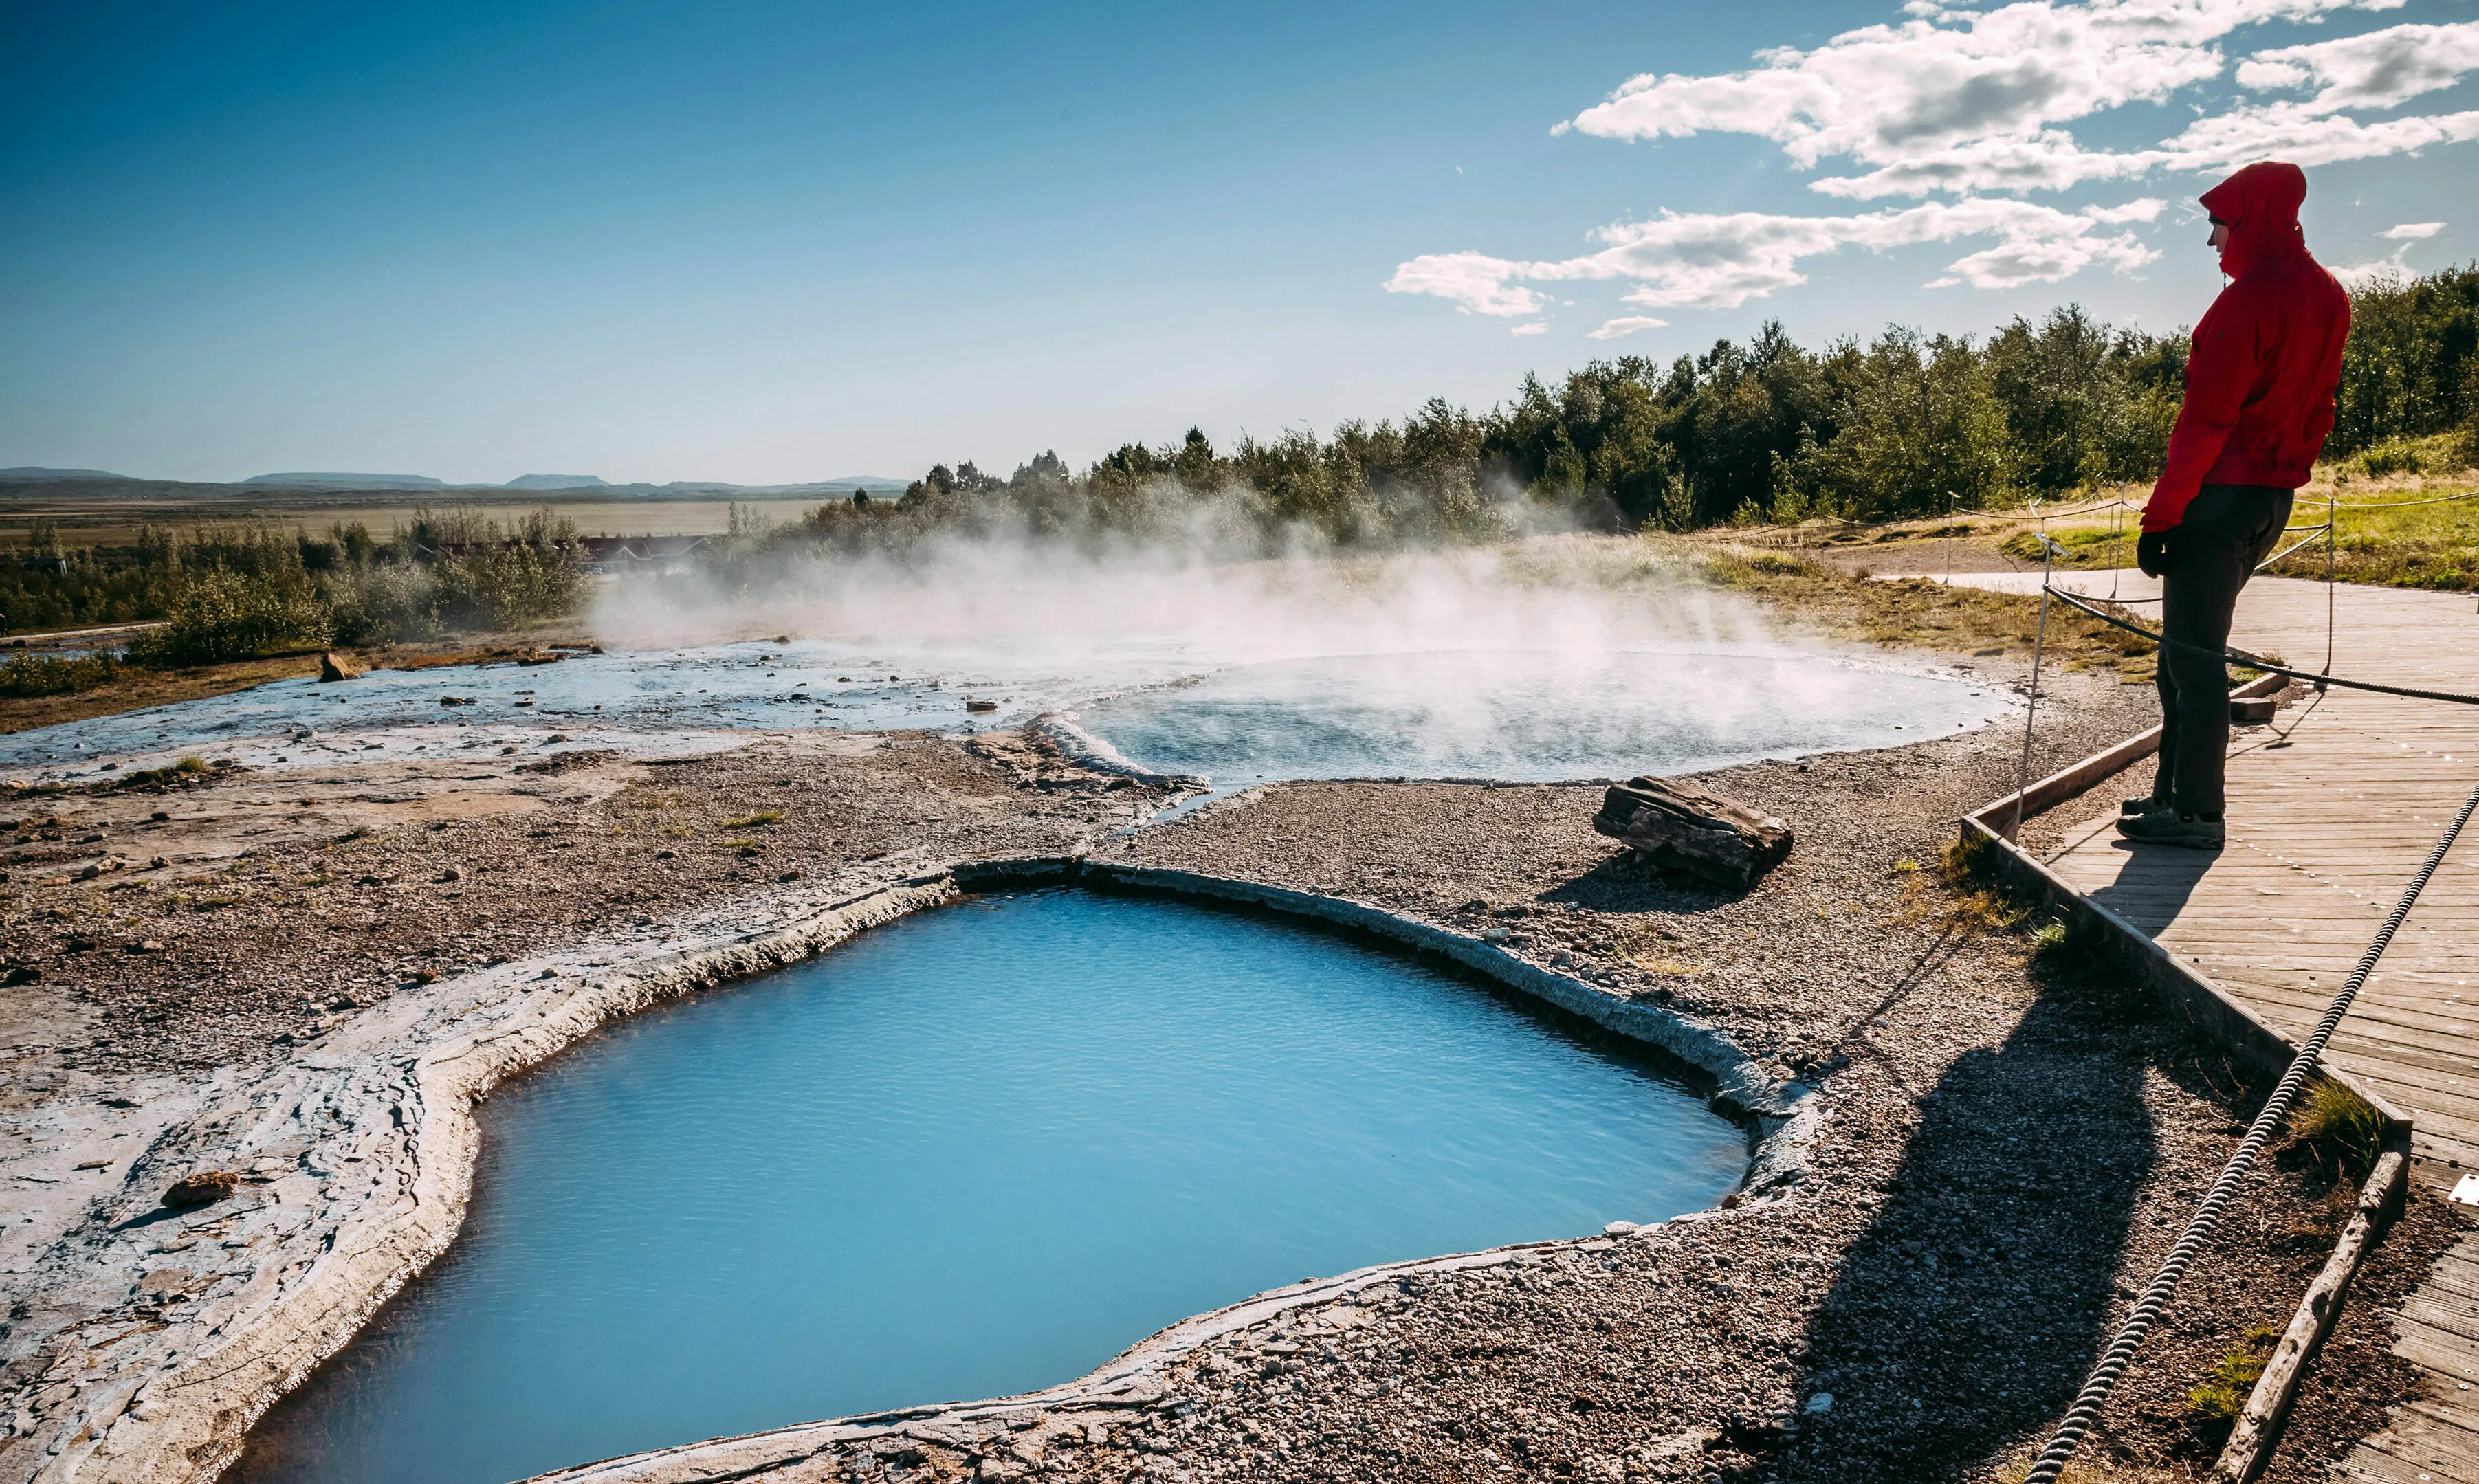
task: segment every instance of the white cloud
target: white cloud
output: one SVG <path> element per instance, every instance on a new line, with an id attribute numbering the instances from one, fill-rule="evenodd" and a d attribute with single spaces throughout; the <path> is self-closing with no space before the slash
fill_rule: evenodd
<path id="1" fill-rule="evenodd" d="M 2401 243 L 2390 258 L 2353 265 L 2334 266 L 2330 269 L 2344 285 L 2355 290 L 2382 281 L 2404 280 L 2416 276 L 2406 261 L 2411 244 L 2436 236 L 2445 226 L 2443 222 L 2401 223 L 2376 235 Z"/>
<path id="2" fill-rule="evenodd" d="M 1533 321 L 1514 326 L 1510 332 L 1513 336 L 1523 337 L 1546 333 L 1548 327 L 1546 321 Z"/>
<path id="3" fill-rule="evenodd" d="M 1400 265 L 1384 287 L 1388 293 L 1432 294 L 1451 300 L 1466 312 L 1511 318 L 1534 315 L 1548 305 L 1548 299 L 1539 293 L 1511 285 L 1502 269 L 1511 265 L 1471 251 L 1418 257 Z"/>
<path id="4" fill-rule="evenodd" d="M 1629 316 L 1611 319 L 1597 329 L 1588 333 L 1590 338 L 1597 340 L 1613 340 L 1646 329 L 1665 327 L 1669 324 L 1668 320 L 1647 316 Z"/>
<path id="5" fill-rule="evenodd" d="M 2157 217 L 2162 203 L 2152 199 L 2074 213 L 2019 201 L 1977 197 L 1847 217 L 1799 217 L 1760 214 L 1666 214 L 1650 220 L 1603 226 L 1593 234 L 1601 250 L 1564 261 L 1523 263 L 1468 253 L 1412 260 L 1397 270 L 1390 290 L 1435 294 L 1481 313 L 1508 313 L 1486 307 L 1530 294 L 1523 282 L 1623 280 L 1635 284 L 1623 300 L 1645 307 L 1731 308 L 1806 281 L 1801 263 L 1854 244 L 1875 250 L 1991 236 L 1996 244 L 1954 261 L 1942 282 L 1997 288 L 2067 277 L 2097 263 L 2127 273 L 2159 256 L 2129 232 L 2108 230 Z"/>
<path id="6" fill-rule="evenodd" d="M 2423 93 L 2449 87 L 2479 67 L 2479 21 L 2442 25 L 2403 25 L 2345 38 L 2256 53 L 2237 66 L 2236 79 L 2241 87 L 2258 90 L 2281 90 L 2315 86 L 2320 90 L 2308 106 L 2324 113 L 2351 108 L 2377 109 L 2393 107 Z"/>
<path id="7" fill-rule="evenodd" d="M 2479 23 L 2408 25 L 2257 54 L 2239 62 L 2240 84 L 2261 90 L 2318 87 L 2312 100 L 2233 111 L 2149 150 L 2086 149 L 2062 124 L 2136 102 L 2163 103 L 2228 71 L 2222 43 L 2246 27 L 2272 20 L 2315 21 L 2337 12 L 2398 10 L 2401 0 L 2021 0 L 1983 12 L 1910 3 L 1907 21 L 1849 31 L 1807 52 L 1788 47 L 1758 54 L 1758 67 L 1722 75 L 1643 74 L 1557 128 L 1632 141 L 1726 131 L 1774 139 L 1801 169 L 1846 159 L 1866 168 L 1812 181 L 1812 190 L 1848 198 L 2060 190 L 2087 181 L 2136 178 L 2158 168 L 2213 169 L 2287 148 L 2310 164 L 2395 153 L 2473 137 L 2462 115 L 2364 125 L 2332 115 L 2341 109 L 2389 107 L 2479 70 Z"/>
<path id="8" fill-rule="evenodd" d="M 2306 166 L 2413 152 L 2435 145 L 2479 140 L 2479 111 L 2423 116 L 2415 115 L 2364 124 L 2346 115 L 2314 114 L 2312 104 L 2276 104 L 2202 118 L 2144 158 L 2172 168 L 2202 170 L 2228 167 L 2255 160 L 2279 158 Z"/>
<path id="9" fill-rule="evenodd" d="M 2329 265 L 2328 269 L 2346 289 L 2357 290 L 2381 282 L 2403 280 L 2415 275 L 2405 263 L 2396 258 L 2353 265 Z"/>
<path id="10" fill-rule="evenodd" d="M 1806 282 L 1811 260 L 1856 245 L 1874 251 L 1978 240 L 1928 285 L 2000 289 L 2067 278 L 2096 266 L 2132 273 L 2159 256 L 2133 229 L 2159 217 L 2162 203 L 2153 197 L 2069 212 L 2018 199 L 2024 194 L 2170 171 L 2214 172 L 2269 157 L 2312 166 L 2479 141 L 2479 110 L 2368 118 L 2479 73 L 2479 22 L 2397 25 L 2246 54 L 2237 43 L 2251 27 L 2399 10 L 2406 0 L 2014 0 L 1976 10 L 1936 0 L 1904 0 L 1901 20 L 1849 31 L 1814 47 L 1765 50 L 1747 70 L 1707 76 L 1643 73 L 1554 130 L 1640 141 L 1728 131 L 1771 140 L 1802 170 L 1837 163 L 1809 189 L 1854 202 L 1911 196 L 1921 204 L 1819 217 L 1672 211 L 1595 231 L 1590 253 L 1536 263 L 1467 252 L 1417 257 L 1399 267 L 1387 289 L 1444 297 L 1470 314 L 1528 319 L 1551 302 L 1535 285 L 1602 281 L 1623 283 L 1623 303 L 1642 308 L 1734 308 Z M 2136 103 L 2199 105 L 2182 132 L 2138 148 L 2091 148 L 2068 125 Z M 1621 316 L 1591 333 L 1605 340 L 1651 327 L 1649 316 Z M 2199 88 L 2232 78 L 2253 96 L 2216 103 Z M 2399 270 L 2402 253 L 2342 271 L 2363 274 Z M 2397 226 L 2391 240 L 2406 243 L 2441 224 Z"/>

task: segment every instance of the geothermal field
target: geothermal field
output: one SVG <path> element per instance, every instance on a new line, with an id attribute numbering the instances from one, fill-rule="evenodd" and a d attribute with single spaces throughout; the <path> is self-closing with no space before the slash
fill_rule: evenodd
<path id="1" fill-rule="evenodd" d="M 927 566 L 823 562 L 737 593 L 686 570 L 599 578 L 578 623 L 484 654 L 359 664 L 12 732 L 0 749 L 17 810 L 13 1139 L 12 1364 L 51 1378 L 0 1456 L 257 1480 L 488 1484 L 575 1469 L 577 1479 L 1470 1476 L 1827 1477 L 1828 1442 L 1897 1461 L 2004 1453 L 2104 1343 L 2114 1296 L 2233 1140 L 2228 1087 L 2174 1020 L 2081 971 L 2032 967 L 2016 935 L 1936 882 L 1955 816 L 2141 727 L 2149 693 L 2083 661 L 2049 670 L 2028 765 L 2020 646 L 1882 644 L 1704 576 L 1694 553 L 1632 538 L 1569 535 L 1390 557 L 1109 558 L 993 543 Z M 1647 774 L 1704 788 L 1787 826 L 1797 844 L 1751 887 L 1666 867 L 1594 828 L 1610 784 Z M 2313 1267 L 2313 1244 L 2215 1253 L 2123 1404 L 2122 1446 L 2174 1459 L 2182 1435 L 2140 1411 Z"/>

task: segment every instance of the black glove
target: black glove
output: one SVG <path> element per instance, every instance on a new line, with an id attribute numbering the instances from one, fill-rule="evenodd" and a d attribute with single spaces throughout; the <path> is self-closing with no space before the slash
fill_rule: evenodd
<path id="1" fill-rule="evenodd" d="M 2157 578 L 2164 576 L 2170 562 L 2172 530 L 2145 531 L 2139 535 L 2137 547 L 2137 566 L 2144 575 Z"/>

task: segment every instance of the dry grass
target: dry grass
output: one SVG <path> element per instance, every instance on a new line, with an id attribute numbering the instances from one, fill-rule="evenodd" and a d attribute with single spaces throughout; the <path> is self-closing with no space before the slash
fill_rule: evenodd
<path id="1" fill-rule="evenodd" d="M 725 821 L 721 828 L 727 830 L 737 830 L 757 827 L 774 823 L 784 817 L 781 809 L 768 809 L 754 812 L 744 816 Z"/>
<path id="2" fill-rule="evenodd" d="M 229 693 L 277 679 L 294 678 L 318 674 L 316 654 L 253 660 L 177 671 L 156 671 L 128 667 L 113 682 L 73 694 L 0 699 L 0 735 Z"/>
<path id="3" fill-rule="evenodd" d="M 1705 546 L 1698 554 L 1706 573 L 1719 585 L 1768 601 L 1792 624 L 1827 637 L 1857 638 L 1878 644 L 2029 659 L 2040 630 L 2039 598 L 1916 579 L 1881 580 L 1846 575 L 1828 566 L 1777 550 L 1725 544 Z M 2044 648 L 2049 661 L 2076 669 L 2097 666 L 2114 669 L 2127 683 L 2152 682 L 2154 643 L 2061 605 L 2051 605 Z"/>
<path id="4" fill-rule="evenodd" d="M 1913 920 L 1930 918 L 1962 936 L 2011 934 L 2031 924 L 2036 905 L 2014 892 L 1995 872 L 1992 847 L 1977 837 L 1967 843 L 1959 839 L 1947 845 L 1931 870 L 1904 873 L 1901 878 L 1911 897 L 1904 915 Z"/>
<path id="5" fill-rule="evenodd" d="M 2318 1165 L 2334 1171 L 2339 1184 L 2354 1184 L 2366 1178 L 2380 1153 L 2387 1127 L 2384 1113 L 2338 1081 L 2318 1080 L 2307 1089 L 2289 1111 L 2281 1150 L 2305 1150 Z"/>
<path id="6" fill-rule="evenodd" d="M 1672 947 L 1674 934 L 1647 923 L 1634 922 L 1620 924 L 1612 933 L 1610 946 L 1617 955 L 1630 964 L 1647 972 L 1670 976 L 1688 976 L 1702 972 L 1703 965 L 1678 956 Z"/>

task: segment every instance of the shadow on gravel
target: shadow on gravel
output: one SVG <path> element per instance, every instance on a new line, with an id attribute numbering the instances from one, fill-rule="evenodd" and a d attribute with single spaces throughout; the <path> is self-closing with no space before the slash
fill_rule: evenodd
<path id="1" fill-rule="evenodd" d="M 1918 1483 L 1955 1479 L 2054 1425 L 2108 1341 L 2116 1277 L 2139 1191 L 2159 1155 L 2153 1121 L 2140 1094 L 2146 1070 L 2183 1041 L 2139 994 L 2072 976 L 2051 985 L 1998 1049 L 1966 1052 L 1920 1100 L 1920 1125 L 1904 1151 L 1885 1205 L 1852 1247 L 1811 1328 L 1798 1395 L 1831 1393 L 1833 1405 L 1735 1478 Z"/>
<path id="2" fill-rule="evenodd" d="M 1742 898 L 1746 894 L 1701 883 L 1689 877 L 1664 873 L 1634 857 L 1633 852 L 1622 851 L 1574 878 L 1537 896 L 1540 902 L 1572 904 L 1596 912 L 1622 913 L 1655 911 L 1684 915 L 1709 910 Z"/>

